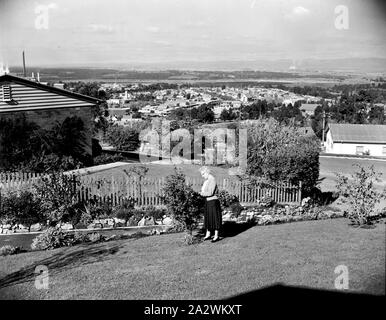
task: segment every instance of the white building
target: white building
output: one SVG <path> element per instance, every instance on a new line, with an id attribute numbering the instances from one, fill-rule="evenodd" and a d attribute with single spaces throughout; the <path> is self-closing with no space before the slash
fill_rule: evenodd
<path id="1" fill-rule="evenodd" d="M 354 155 L 365 155 L 386 157 L 386 125 L 376 125 L 354 124 L 328 124 L 325 146 L 327 154 L 328 153 Z"/>

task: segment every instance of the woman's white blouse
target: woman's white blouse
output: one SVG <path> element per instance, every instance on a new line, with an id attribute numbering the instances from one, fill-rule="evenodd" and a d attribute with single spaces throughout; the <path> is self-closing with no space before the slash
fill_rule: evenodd
<path id="1" fill-rule="evenodd" d="M 215 190 L 216 186 L 216 181 L 214 177 L 215 176 L 209 175 L 207 179 L 204 182 L 202 186 L 201 193 L 201 195 L 205 197 L 210 197 L 206 199 L 209 200 L 217 199 L 217 196 L 212 196 Z"/>

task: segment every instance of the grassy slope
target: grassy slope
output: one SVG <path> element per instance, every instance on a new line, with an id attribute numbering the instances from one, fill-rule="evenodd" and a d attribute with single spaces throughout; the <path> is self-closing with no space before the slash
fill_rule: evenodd
<path id="1" fill-rule="evenodd" d="M 194 246 L 184 246 L 182 242 L 183 234 L 173 234 L 68 248 L 64 248 L 46 252 L 28 253 L 0 258 L 0 298 L 52 299 L 214 299 L 227 297 L 268 286 L 280 282 L 284 284 L 334 290 L 334 268 L 342 263 L 349 268 L 350 290 L 364 293 L 385 294 L 385 224 L 378 224 L 375 230 L 350 228 L 346 219 L 335 220 L 313 221 L 251 228 L 235 236 L 226 238 L 215 244 L 205 242 Z M 48 266 L 50 274 L 50 290 L 35 290 L 33 272 L 35 267 L 42 264 Z"/>

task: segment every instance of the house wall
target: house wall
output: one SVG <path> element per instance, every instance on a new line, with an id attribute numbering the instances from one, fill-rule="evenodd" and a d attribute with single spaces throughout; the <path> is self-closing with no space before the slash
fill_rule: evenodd
<path id="1" fill-rule="evenodd" d="M 329 130 L 326 136 L 326 144 L 325 142 L 326 149 L 326 153 L 344 154 L 351 155 L 356 155 L 357 146 L 363 146 L 364 151 L 369 151 L 371 156 L 381 156 L 386 157 L 386 153 L 383 153 L 385 147 L 386 149 L 386 144 L 374 144 L 352 143 L 339 143 L 333 142 L 332 137 Z"/>
<path id="2" fill-rule="evenodd" d="M 14 119 L 18 117 L 22 114 L 25 114 L 27 122 L 32 122 L 38 125 L 44 129 L 50 129 L 58 122 L 62 123 L 67 117 L 77 116 L 77 117 L 81 118 L 84 124 L 85 131 L 83 146 L 84 153 L 92 157 L 92 128 L 93 122 L 92 111 L 91 107 L 80 107 L 76 108 L 69 108 L 51 109 L 45 110 L 27 111 L 7 113 L 0 113 L 0 119 Z M 1 151 L 1 145 L 0 148 Z"/>

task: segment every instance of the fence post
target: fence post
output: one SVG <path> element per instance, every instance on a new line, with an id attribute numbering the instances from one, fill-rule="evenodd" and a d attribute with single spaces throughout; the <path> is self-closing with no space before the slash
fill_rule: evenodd
<path id="1" fill-rule="evenodd" d="M 302 196 L 302 181 L 299 181 L 298 197 L 299 204 L 301 205 L 302 201 L 301 194 Z"/>

